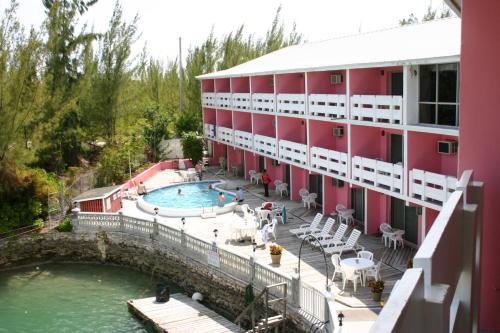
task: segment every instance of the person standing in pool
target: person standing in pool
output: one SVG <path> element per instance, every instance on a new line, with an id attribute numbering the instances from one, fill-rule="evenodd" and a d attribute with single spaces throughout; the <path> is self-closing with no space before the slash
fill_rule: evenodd
<path id="1" fill-rule="evenodd" d="M 219 192 L 218 199 L 218 205 L 219 207 L 223 207 L 225 202 L 225 198 L 223 192 Z"/>
<path id="2" fill-rule="evenodd" d="M 182 196 L 182 192 L 181 188 L 178 188 L 177 194 L 180 196 L 181 194 Z"/>
<path id="3" fill-rule="evenodd" d="M 262 180 L 265 192 L 264 196 L 267 197 L 269 197 L 269 184 L 271 183 L 271 179 L 269 175 L 268 174 L 266 169 L 264 169 L 262 175 Z"/>
<path id="4" fill-rule="evenodd" d="M 201 180 L 202 182 L 203 174 L 203 165 L 201 161 L 199 161 L 195 166 L 195 168 L 196 174 L 200 182 Z"/>
<path id="5" fill-rule="evenodd" d="M 242 204 L 244 200 L 244 194 L 242 189 L 238 187 L 236 189 L 236 196 L 234 200 L 236 202 L 238 202 L 238 204 Z"/>

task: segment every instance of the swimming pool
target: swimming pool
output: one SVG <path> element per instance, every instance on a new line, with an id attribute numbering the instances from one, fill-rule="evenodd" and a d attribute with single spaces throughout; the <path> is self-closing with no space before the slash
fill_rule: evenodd
<path id="1" fill-rule="evenodd" d="M 202 182 L 184 183 L 171 185 L 161 188 L 152 191 L 138 200 L 139 207 L 148 212 L 155 214 L 155 208 L 158 208 L 158 214 L 164 216 L 171 216 L 175 217 L 180 216 L 199 216 L 203 213 L 214 212 L 219 214 L 233 210 L 236 204 L 233 200 L 236 196 L 232 193 L 218 188 L 224 182 L 216 181 L 206 181 Z M 219 192 L 224 192 L 225 202 L 224 207 L 217 207 L 217 200 Z M 209 189 L 210 184 L 214 189 Z M 181 194 L 177 194 L 180 188 Z"/>

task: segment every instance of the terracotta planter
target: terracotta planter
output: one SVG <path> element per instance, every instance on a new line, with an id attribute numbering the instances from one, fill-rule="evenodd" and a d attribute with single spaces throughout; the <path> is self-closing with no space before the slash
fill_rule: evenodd
<path id="1" fill-rule="evenodd" d="M 281 256 L 283 254 L 275 255 L 271 254 L 272 264 L 280 265 L 278 264 L 280 264 Z"/>
<path id="2" fill-rule="evenodd" d="M 381 292 L 377 293 L 376 292 L 372 292 L 372 295 L 373 301 L 378 302 L 380 302 L 382 293 Z"/>

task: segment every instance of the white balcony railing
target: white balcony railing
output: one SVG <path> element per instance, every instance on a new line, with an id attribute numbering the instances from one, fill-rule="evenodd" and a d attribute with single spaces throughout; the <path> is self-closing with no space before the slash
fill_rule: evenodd
<path id="1" fill-rule="evenodd" d="M 394 164 L 373 159 L 354 156 L 352 159 L 352 170 L 354 179 L 363 183 L 367 184 L 396 193 L 403 194 L 403 166 L 399 164 Z"/>
<path id="2" fill-rule="evenodd" d="M 252 133 L 238 130 L 234 130 L 234 142 L 235 146 L 236 146 L 250 150 L 254 149 L 253 148 L 253 137 Z"/>
<path id="3" fill-rule="evenodd" d="M 216 104 L 217 108 L 226 109 L 230 109 L 231 107 L 231 93 L 216 93 Z"/>
<path id="4" fill-rule="evenodd" d="M 277 139 L 275 138 L 262 135 L 255 134 L 254 137 L 254 150 L 259 153 L 275 158 L 277 154 L 276 152 L 277 150 Z"/>
<path id="5" fill-rule="evenodd" d="M 325 171 L 329 173 L 345 177 L 347 176 L 347 154 L 345 153 L 318 147 L 313 146 L 310 150 L 311 160 L 311 167 L 319 171 Z"/>
<path id="6" fill-rule="evenodd" d="M 210 93 L 206 92 L 202 94 L 202 105 L 205 107 L 215 107 L 215 93 Z"/>
<path id="7" fill-rule="evenodd" d="M 367 95 L 355 95 L 351 97 L 351 118 L 357 120 L 388 123 L 393 124 L 402 124 L 402 96 Z"/>
<path id="8" fill-rule="evenodd" d="M 307 165 L 307 145 L 291 141 L 283 140 L 279 140 L 279 158 L 286 160 L 302 165 Z"/>
<path id="9" fill-rule="evenodd" d="M 204 127 L 204 133 L 205 137 L 213 139 L 216 137 L 216 126 L 212 124 L 206 124 L 205 122 Z"/>
<path id="10" fill-rule="evenodd" d="M 461 178 L 458 188 L 446 201 L 413 259 L 413 268 L 407 269 L 401 279 L 397 282 L 370 332 L 424 332 L 428 333 L 449 332 L 478 332 L 478 309 L 477 305 L 480 285 L 478 281 L 480 263 L 479 246 L 481 229 L 479 226 L 483 187 L 482 183 L 472 181 L 472 170 L 465 170 Z"/>
<path id="11" fill-rule="evenodd" d="M 246 111 L 251 109 L 251 97 L 250 93 L 233 93 L 232 96 L 232 109 L 238 111 Z"/>
<path id="12" fill-rule="evenodd" d="M 217 129 L 217 139 L 221 141 L 232 145 L 234 144 L 233 129 L 220 126 L 218 126 Z"/>
<path id="13" fill-rule="evenodd" d="M 346 118 L 346 96 L 338 94 L 311 94 L 308 99 L 309 105 L 309 113 L 311 116 L 327 118 L 329 119 Z"/>
<path id="14" fill-rule="evenodd" d="M 305 106 L 305 94 L 277 94 L 277 112 L 286 114 L 297 115 L 305 115 L 306 111 Z"/>
<path id="15" fill-rule="evenodd" d="M 443 205 L 447 201 L 451 194 L 456 189 L 457 183 L 457 178 L 440 174 L 425 171 L 417 169 L 412 169 L 409 174 L 409 196 L 413 198 L 439 205 Z"/>
<path id="16" fill-rule="evenodd" d="M 252 103 L 252 108 L 254 111 L 267 112 L 271 113 L 275 112 L 275 95 L 271 93 L 254 93 L 251 95 Z"/>

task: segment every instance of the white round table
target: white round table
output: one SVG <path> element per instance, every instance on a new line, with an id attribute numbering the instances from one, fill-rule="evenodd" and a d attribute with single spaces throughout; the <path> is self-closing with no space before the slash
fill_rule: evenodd
<path id="1" fill-rule="evenodd" d="M 374 264 L 373 260 L 362 258 L 348 258 L 340 261 L 341 268 L 342 267 L 347 267 L 351 269 L 356 270 L 362 271 L 372 267 L 374 266 Z M 364 286 L 364 279 L 361 280 L 363 284 Z"/>
<path id="2" fill-rule="evenodd" d="M 255 239 L 255 235 L 257 231 L 257 227 L 256 223 L 252 222 L 248 221 L 250 222 L 233 222 L 231 226 L 235 231 L 239 233 L 240 239 L 239 237 L 240 240 L 246 238 L 250 237 L 252 240 Z"/>

